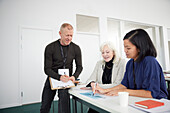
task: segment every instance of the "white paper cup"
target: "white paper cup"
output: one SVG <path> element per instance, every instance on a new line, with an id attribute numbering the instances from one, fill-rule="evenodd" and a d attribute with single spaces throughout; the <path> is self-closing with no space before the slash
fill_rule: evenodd
<path id="1" fill-rule="evenodd" d="M 118 92 L 119 98 L 119 100 L 120 106 L 124 107 L 128 106 L 128 102 L 129 94 L 128 92 Z"/>

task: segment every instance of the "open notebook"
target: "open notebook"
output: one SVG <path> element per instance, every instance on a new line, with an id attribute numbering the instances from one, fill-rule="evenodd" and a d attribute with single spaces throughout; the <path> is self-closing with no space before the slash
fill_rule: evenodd
<path id="1" fill-rule="evenodd" d="M 71 80 L 67 82 L 63 82 L 52 78 L 50 77 L 49 77 L 51 88 L 52 90 L 61 89 L 70 88 L 75 86 L 75 85 Z M 69 69 L 59 69 L 58 72 L 60 75 L 69 75 Z"/>
<path id="2" fill-rule="evenodd" d="M 52 90 L 61 89 L 70 88 L 75 86 L 75 85 L 71 80 L 67 82 L 63 82 L 52 78 L 50 77 L 49 77 L 51 88 Z"/>

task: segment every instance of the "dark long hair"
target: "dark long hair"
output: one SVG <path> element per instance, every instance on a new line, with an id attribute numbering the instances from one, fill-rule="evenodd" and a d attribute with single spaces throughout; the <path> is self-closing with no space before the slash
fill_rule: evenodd
<path id="1" fill-rule="evenodd" d="M 151 56 L 156 57 L 157 55 L 156 49 L 155 48 L 148 34 L 145 30 L 141 29 L 137 29 L 133 30 L 127 33 L 124 38 L 123 40 L 129 39 L 129 40 L 132 44 L 136 46 L 137 49 L 139 49 L 139 55 L 137 59 L 135 60 L 138 62 L 142 61 L 143 60 L 145 56 Z"/>

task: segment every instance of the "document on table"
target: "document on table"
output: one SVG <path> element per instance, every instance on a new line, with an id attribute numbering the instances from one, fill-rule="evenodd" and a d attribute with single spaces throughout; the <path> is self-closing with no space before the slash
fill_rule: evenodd
<path id="1" fill-rule="evenodd" d="M 97 93 L 93 95 L 93 92 L 87 92 L 83 93 L 79 93 L 81 94 L 88 97 L 92 98 L 93 99 L 104 98 L 106 97 L 99 95 L 101 94 L 97 94 Z"/>
<path id="2" fill-rule="evenodd" d="M 170 113 L 170 106 L 169 108 L 170 104 L 170 100 L 164 99 L 160 99 L 162 100 L 157 100 L 164 103 L 164 106 L 157 107 L 149 109 L 139 107 L 134 105 L 135 104 L 130 104 L 130 106 L 143 111 L 147 112 L 160 113 Z"/>

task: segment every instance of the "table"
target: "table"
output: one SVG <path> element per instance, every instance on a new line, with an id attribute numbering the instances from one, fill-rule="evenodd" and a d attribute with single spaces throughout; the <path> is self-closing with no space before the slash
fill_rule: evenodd
<path id="1" fill-rule="evenodd" d="M 88 90 L 81 90 L 80 87 L 82 86 L 76 86 L 78 87 L 71 88 L 69 91 L 70 95 L 72 95 L 73 103 L 73 107 L 74 113 L 77 113 L 77 101 L 81 103 L 81 109 L 82 107 L 83 109 L 82 104 L 83 104 L 89 107 L 90 108 L 95 109 L 97 111 L 104 113 L 111 113 L 109 112 L 114 113 L 144 113 L 143 111 L 136 109 L 130 106 L 125 107 L 121 107 L 119 104 L 119 101 L 118 96 L 108 96 L 108 98 L 102 99 L 104 98 L 100 99 L 93 99 L 86 96 L 80 94 L 80 93 L 85 92 L 90 92 L 90 90 L 86 91 Z M 137 101 L 140 101 L 148 99 L 149 98 L 144 98 L 129 96 L 129 104 L 133 104 Z M 83 113 L 83 112 L 82 108 L 81 111 Z"/>

